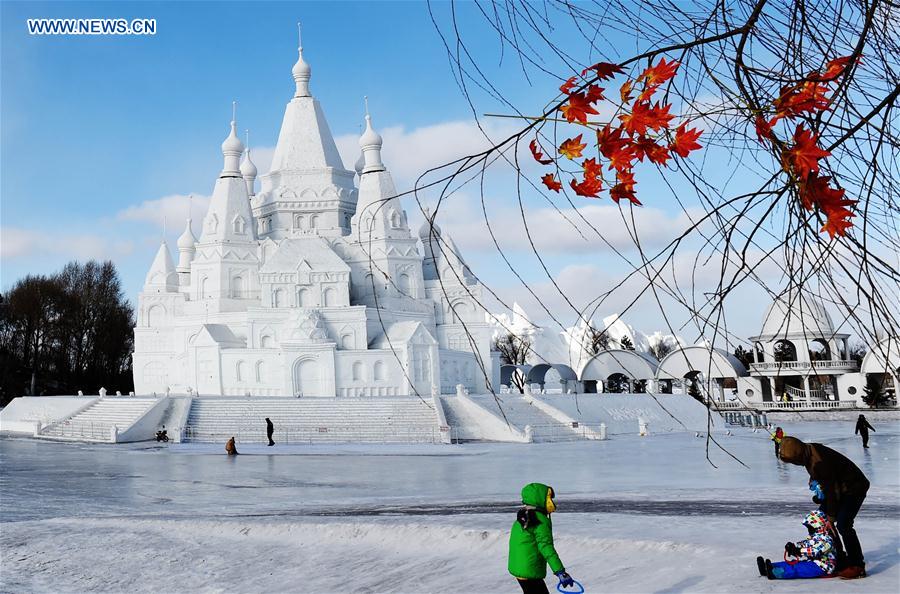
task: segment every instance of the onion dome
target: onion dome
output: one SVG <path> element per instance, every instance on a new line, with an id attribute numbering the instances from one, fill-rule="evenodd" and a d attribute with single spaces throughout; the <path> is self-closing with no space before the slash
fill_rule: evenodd
<path id="1" fill-rule="evenodd" d="M 179 250 L 192 250 L 195 248 L 195 244 L 197 240 L 192 231 L 192 219 L 188 218 L 185 230 L 179 237 L 177 240 L 177 246 Z"/>
<path id="2" fill-rule="evenodd" d="M 298 48 L 298 59 L 292 69 L 292 75 L 296 85 L 295 97 L 310 97 L 309 87 L 309 83 L 311 76 L 311 68 L 307 62 L 303 59 L 302 46 Z"/>

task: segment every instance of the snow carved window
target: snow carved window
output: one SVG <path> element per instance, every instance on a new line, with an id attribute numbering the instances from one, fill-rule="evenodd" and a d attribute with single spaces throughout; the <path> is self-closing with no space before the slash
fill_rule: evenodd
<path id="1" fill-rule="evenodd" d="M 374 368 L 374 379 L 377 381 L 383 381 L 385 378 L 385 367 L 383 361 L 376 361 Z"/>
<path id="2" fill-rule="evenodd" d="M 242 216 L 238 215 L 232 221 L 233 228 L 233 232 L 237 234 L 245 234 L 245 229 L 246 223 Z"/>
<path id="3" fill-rule="evenodd" d="M 398 211 L 392 209 L 389 216 L 390 220 L 390 224 L 392 229 L 398 229 L 402 228 L 402 218 Z"/>
<path id="4" fill-rule="evenodd" d="M 237 299 L 243 298 L 244 294 L 244 280 L 242 276 L 238 275 L 231 278 L 231 297 Z"/>
<path id="5" fill-rule="evenodd" d="M 235 369 L 235 377 L 237 382 L 243 382 L 245 378 L 245 361 L 237 361 Z"/>
<path id="6" fill-rule="evenodd" d="M 362 362 L 357 361 L 352 364 L 352 379 L 355 381 L 360 381 L 364 379 L 364 371 Z"/>
<path id="7" fill-rule="evenodd" d="M 258 360 L 255 366 L 255 378 L 257 383 L 260 383 L 264 381 L 265 373 L 265 366 L 263 360 Z"/>

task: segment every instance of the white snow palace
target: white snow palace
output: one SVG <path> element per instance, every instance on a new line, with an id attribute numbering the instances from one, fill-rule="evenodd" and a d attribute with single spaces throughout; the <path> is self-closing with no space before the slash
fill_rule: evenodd
<path id="1" fill-rule="evenodd" d="M 486 391 L 485 373 L 491 378 L 490 332 L 479 304 L 481 289 L 453 242 L 427 216 L 417 238 L 411 232 L 393 182 L 381 158 L 382 139 L 373 129 L 368 112 L 355 173 L 344 167 L 320 105 L 309 91 L 311 69 L 301 56 L 292 69 L 296 92 L 287 104 L 270 171 L 260 177 L 260 190 L 255 189 L 257 170 L 236 132 L 236 122 L 222 145 L 224 161 L 197 239 L 190 220 L 177 243 L 177 266 L 165 242 L 160 247 L 139 297 L 133 364 L 136 394 L 187 393 L 199 395 L 338 397 L 390 396 L 452 392 L 458 384 L 479 392 Z"/>

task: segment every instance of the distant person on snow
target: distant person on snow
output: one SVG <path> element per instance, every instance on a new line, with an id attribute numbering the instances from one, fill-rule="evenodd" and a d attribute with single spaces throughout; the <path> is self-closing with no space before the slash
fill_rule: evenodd
<path id="1" fill-rule="evenodd" d="M 273 440 L 274 426 L 271 420 L 267 417 L 265 418 L 267 429 L 268 446 L 273 446 L 276 444 Z"/>
<path id="2" fill-rule="evenodd" d="M 775 455 L 777 459 L 779 457 L 779 453 L 781 442 L 784 437 L 784 433 L 782 427 L 776 427 L 775 433 L 770 437 L 774 443 Z"/>
<path id="3" fill-rule="evenodd" d="M 232 436 L 226 444 L 225 448 L 227 455 L 231 456 L 234 455 L 238 455 L 238 451 L 236 449 L 235 442 L 235 438 Z"/>
<path id="4" fill-rule="evenodd" d="M 863 414 L 860 414 L 857 421 L 855 430 L 855 434 L 860 434 L 863 442 L 863 447 L 867 449 L 869 436 L 868 431 L 870 430 L 875 431 L 874 427 L 871 426 Z"/>
<path id="5" fill-rule="evenodd" d="M 820 509 L 836 528 L 841 538 L 833 538 L 837 557 L 837 576 L 848 579 L 865 577 L 865 564 L 860 542 L 854 529 L 854 520 L 862 505 L 870 485 L 868 479 L 854 463 L 841 454 L 819 443 L 806 443 L 794 437 L 785 437 L 781 443 L 780 456 L 783 461 L 806 467 L 809 476 L 811 488 L 816 481 L 819 487 L 816 499 L 821 501 Z"/>
<path id="6" fill-rule="evenodd" d="M 828 519 L 822 511 L 817 510 L 808 514 L 802 523 L 808 530 L 809 538 L 796 542 L 788 542 L 785 546 L 785 554 L 798 560 L 796 561 L 784 561 L 772 563 L 769 559 L 757 558 L 757 563 L 760 575 L 773 579 L 795 579 L 816 578 L 829 576 L 835 571 L 836 563 L 834 542 L 830 534 Z"/>
<path id="7" fill-rule="evenodd" d="M 523 507 L 518 510 L 516 521 L 512 525 L 509 542 L 508 570 L 517 580 L 524 594 L 549 594 L 545 581 L 547 564 L 565 587 L 571 586 L 575 583 L 566 571 L 554 547 L 550 514 L 556 509 L 553 488 L 540 483 L 531 483 L 522 488 L 521 495 Z"/>

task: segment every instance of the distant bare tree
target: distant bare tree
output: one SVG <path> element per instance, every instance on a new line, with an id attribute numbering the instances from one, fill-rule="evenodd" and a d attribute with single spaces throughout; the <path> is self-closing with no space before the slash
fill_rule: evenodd
<path id="1" fill-rule="evenodd" d="M 738 345 L 734 352 L 734 356 L 748 369 L 753 361 L 752 353 L 741 345 Z"/>
<path id="2" fill-rule="evenodd" d="M 651 344 L 649 348 L 649 353 L 654 356 L 657 360 L 661 360 L 675 349 L 669 342 L 662 340 Z"/>
<path id="3" fill-rule="evenodd" d="M 589 339 L 589 347 L 591 354 L 596 354 L 609 348 L 609 344 L 610 340 L 607 330 L 597 330 L 596 328 L 589 326 L 587 330 Z"/>
<path id="4" fill-rule="evenodd" d="M 526 338 L 518 336 L 512 333 L 509 333 L 494 340 L 492 347 L 501 354 L 501 363 L 507 365 L 524 365 L 532 346 L 531 341 Z M 511 380 L 512 384 L 520 393 L 524 393 L 525 381 L 525 375 L 519 372 L 512 373 Z"/>
<path id="5" fill-rule="evenodd" d="M 855 341 L 849 349 L 848 355 L 850 359 L 855 361 L 861 366 L 863 360 L 868 351 L 867 345 L 859 341 Z"/>

